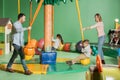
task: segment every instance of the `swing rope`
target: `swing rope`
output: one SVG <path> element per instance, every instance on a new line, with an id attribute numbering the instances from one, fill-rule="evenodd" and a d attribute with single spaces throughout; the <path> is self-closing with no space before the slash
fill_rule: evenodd
<path id="1" fill-rule="evenodd" d="M 37 8 L 32 20 L 30 24 L 30 26 L 32 26 L 39 12 L 41 7 L 44 0 L 41 0 Z"/>
<path id="2" fill-rule="evenodd" d="M 20 14 L 20 0 L 18 0 L 18 14 Z"/>
<path id="3" fill-rule="evenodd" d="M 29 20 L 29 24 L 30 26 L 30 22 L 32 21 L 32 1 L 30 1 L 30 15 Z M 28 42 L 30 42 L 31 36 L 28 36 Z M 28 33 L 31 34 L 31 30 L 28 30 Z"/>
<path id="4" fill-rule="evenodd" d="M 31 20 L 30 24 L 31 28 L 39 12 L 41 7 L 44 0 L 41 0 L 40 3 L 39 3 L 34 15 L 32 20 Z M 30 39 L 31 31 L 28 31 L 28 42 L 29 44 L 31 37 Z"/>
<path id="5" fill-rule="evenodd" d="M 80 8 L 78 0 L 76 0 L 76 7 L 78 14 L 78 18 L 80 26 L 81 36 L 82 36 L 82 40 L 84 40 L 84 35 L 82 27 L 82 22 L 81 17 L 80 10 L 79 6 Z"/>

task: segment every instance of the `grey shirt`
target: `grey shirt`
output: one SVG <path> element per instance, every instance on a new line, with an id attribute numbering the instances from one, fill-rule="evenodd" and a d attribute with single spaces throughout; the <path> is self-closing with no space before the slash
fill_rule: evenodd
<path id="1" fill-rule="evenodd" d="M 23 28 L 22 24 L 18 21 L 17 21 L 13 24 L 14 30 L 15 31 L 11 33 L 14 33 L 12 34 L 12 38 L 13 44 L 15 44 L 19 46 L 24 46 L 24 31 L 28 29 L 27 28 Z"/>

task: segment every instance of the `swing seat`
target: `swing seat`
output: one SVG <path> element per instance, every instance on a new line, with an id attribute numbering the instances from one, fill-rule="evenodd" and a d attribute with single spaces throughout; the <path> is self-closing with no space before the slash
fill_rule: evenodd
<path id="1" fill-rule="evenodd" d="M 82 65 L 86 65 L 90 64 L 90 58 L 88 58 L 80 60 L 80 62 Z"/>

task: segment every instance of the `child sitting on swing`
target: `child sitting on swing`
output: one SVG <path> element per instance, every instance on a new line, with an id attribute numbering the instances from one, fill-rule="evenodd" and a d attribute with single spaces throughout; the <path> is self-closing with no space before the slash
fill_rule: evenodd
<path id="1" fill-rule="evenodd" d="M 62 45 L 63 45 L 63 40 L 61 34 L 57 34 L 56 37 L 56 39 L 52 39 L 53 43 L 53 45 L 52 50 L 56 50 L 57 49 Z"/>
<path id="2" fill-rule="evenodd" d="M 82 40 L 82 44 L 81 51 L 82 53 L 77 57 L 69 61 L 66 61 L 66 65 L 67 63 L 70 67 L 73 63 L 74 64 L 78 62 L 82 59 L 84 59 L 89 58 L 91 54 L 91 50 L 89 42 L 89 40 L 84 40 L 83 42 Z M 80 43 L 79 45 L 81 45 Z"/>

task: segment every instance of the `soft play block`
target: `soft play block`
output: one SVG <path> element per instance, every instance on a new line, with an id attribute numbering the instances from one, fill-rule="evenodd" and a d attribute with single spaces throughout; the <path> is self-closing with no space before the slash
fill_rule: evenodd
<path id="1" fill-rule="evenodd" d="M 56 64 L 56 60 L 57 54 L 56 52 L 42 52 L 41 57 L 41 63 L 44 64 Z"/>
<path id="2" fill-rule="evenodd" d="M 28 69 L 34 73 L 32 74 L 47 74 L 47 72 L 49 65 L 45 64 L 27 64 Z M 13 63 L 12 68 L 15 72 L 24 73 L 24 70 L 21 64 L 14 64 Z M 6 65 L 8 64 L 0 64 L 0 70 L 6 70 Z"/>
<path id="3" fill-rule="evenodd" d="M 70 45 L 70 43 L 66 43 L 63 48 L 64 51 L 69 52 L 70 50 L 71 43 Z"/>

